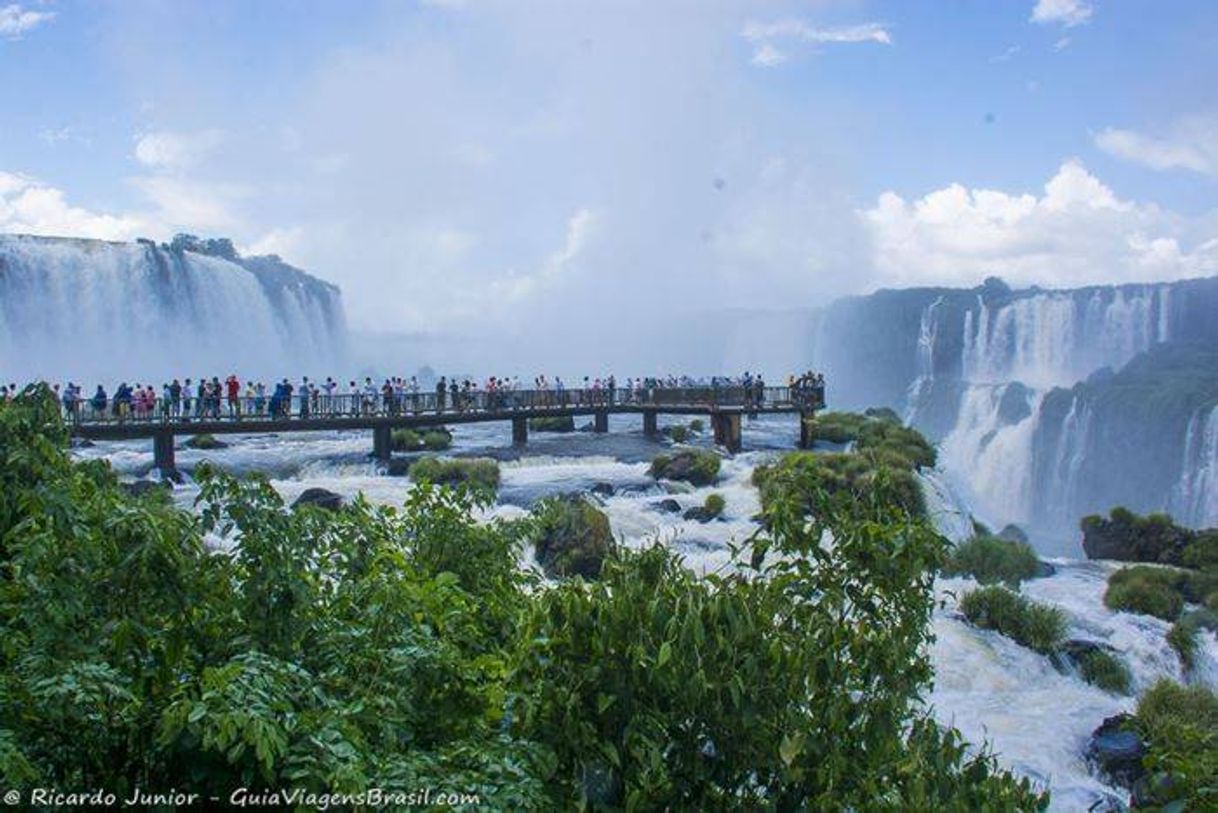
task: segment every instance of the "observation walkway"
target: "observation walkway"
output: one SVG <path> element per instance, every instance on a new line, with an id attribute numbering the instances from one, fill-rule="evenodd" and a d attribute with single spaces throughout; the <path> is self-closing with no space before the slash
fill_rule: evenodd
<path id="1" fill-rule="evenodd" d="M 797 414 L 808 419 L 825 406 L 824 385 L 819 386 L 749 388 L 727 387 L 573 390 L 476 391 L 441 395 L 435 392 L 391 396 L 359 394 L 310 397 L 304 405 L 298 395 L 272 412 L 273 398 L 205 399 L 185 398 L 175 403 L 158 398 L 152 409 L 137 410 L 131 405 L 110 403 L 97 410 L 89 400 L 79 401 L 65 415 L 72 436 L 93 440 L 152 439 L 156 467 L 165 473 L 175 469 L 174 448 L 176 435 L 255 434 L 336 430 L 372 430 L 373 457 L 386 462 L 392 455 L 391 433 L 394 429 L 502 421 L 511 421 L 513 445 L 527 444 L 529 420 L 591 415 L 595 432 L 607 433 L 610 414 L 640 414 L 645 435 L 658 435 L 658 415 L 706 415 L 710 420 L 715 443 L 734 453 L 741 449 L 741 425 L 744 415 Z M 808 446 L 808 421 L 800 420 L 800 446 Z"/>

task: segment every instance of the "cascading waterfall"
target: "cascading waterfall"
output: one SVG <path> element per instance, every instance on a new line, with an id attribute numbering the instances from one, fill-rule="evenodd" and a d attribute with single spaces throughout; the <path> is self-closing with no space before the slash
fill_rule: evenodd
<path id="1" fill-rule="evenodd" d="M 904 416 L 906 423 L 913 424 L 916 420 L 918 406 L 926 389 L 934 382 L 934 352 L 938 326 L 937 311 L 943 303 L 944 297 L 940 296 L 923 310 L 920 321 L 917 348 L 917 377 L 911 385 L 908 392 L 906 412 Z"/>
<path id="2" fill-rule="evenodd" d="M 1197 412 L 1190 421 L 1187 429 L 1181 479 L 1174 488 L 1171 505 L 1173 513 L 1183 522 L 1198 527 L 1218 525 L 1218 406 Z"/>
<path id="3" fill-rule="evenodd" d="M 974 500 L 979 512 L 993 522 L 1034 522 L 1047 516 L 1064 517 L 1072 510 L 1077 478 L 1085 453 L 1090 417 L 1085 405 L 1073 405 L 1061 429 L 1048 488 L 1033 482 L 1035 441 L 1044 397 L 1051 388 L 1073 385 L 1103 367 L 1116 369 L 1170 335 L 1170 302 L 1166 285 L 1067 292 L 1039 292 L 993 304 L 978 294 L 975 305 L 964 312 L 960 367 L 962 390 L 954 424 L 942 441 L 944 467 Z M 918 375 L 911 387 L 905 414 L 916 424 L 921 396 L 925 389 L 923 359 L 934 362 L 934 333 L 919 332 Z M 933 347 L 923 349 L 923 338 L 928 338 Z M 1036 495 L 1051 495 L 1047 503 Z"/>
<path id="4" fill-rule="evenodd" d="M 104 382 L 109 388 L 121 377 L 159 384 L 161 379 L 195 374 L 265 376 L 331 368 L 345 353 L 345 327 L 338 289 L 265 257 L 258 262 L 276 264 L 273 272 L 243 267 L 240 260 L 160 247 L 147 242 L 132 244 L 70 239 L 0 236 L 0 367 L 6 382 L 44 377 L 57 381 L 72 379 L 87 386 Z"/>

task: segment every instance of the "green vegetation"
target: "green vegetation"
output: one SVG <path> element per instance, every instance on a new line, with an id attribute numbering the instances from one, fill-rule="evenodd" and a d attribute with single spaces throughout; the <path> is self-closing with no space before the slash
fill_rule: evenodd
<path id="1" fill-rule="evenodd" d="M 1050 655 L 1061 645 L 1065 632 L 1065 617 L 1059 609 L 1036 603 L 1002 586 L 991 586 L 977 589 L 965 594 L 960 603 L 960 609 L 969 622 L 980 628 L 994 630 L 1037 652 Z"/>
<path id="2" fill-rule="evenodd" d="M 695 433 L 702 433 L 705 429 L 705 422 L 701 419 L 695 418 L 690 421 L 688 427 L 690 432 Z"/>
<path id="3" fill-rule="evenodd" d="M 418 460 L 409 470 L 410 477 L 417 482 L 425 481 L 438 485 L 454 486 L 466 484 L 493 494 L 498 488 L 500 478 L 499 463 L 493 459 L 479 458 L 451 458 L 445 459 L 429 457 Z"/>
<path id="4" fill-rule="evenodd" d="M 711 493 L 706 498 L 702 507 L 705 514 L 712 518 L 716 518 L 721 516 L 726 507 L 726 503 L 724 497 L 717 493 Z"/>
<path id="5" fill-rule="evenodd" d="M 1167 641 L 1177 653 L 1185 670 L 1191 670 L 1194 666 L 1198 643 L 1197 636 L 1199 627 L 1186 617 L 1175 622 L 1166 636 Z"/>
<path id="6" fill-rule="evenodd" d="M 1150 615 L 1172 622 L 1178 618 L 1183 608 L 1184 601 L 1181 590 L 1185 574 L 1175 569 L 1141 565 L 1119 569 L 1110 576 L 1104 598 L 1105 605 L 1111 609 Z"/>
<path id="7" fill-rule="evenodd" d="M 688 431 L 686 427 L 681 425 L 675 425 L 670 427 L 666 427 L 665 432 L 675 443 L 684 443 L 688 438 Z"/>
<path id="8" fill-rule="evenodd" d="M 572 432 L 576 429 L 574 417 L 569 415 L 532 418 L 528 420 L 528 429 L 532 432 Z"/>
<path id="9" fill-rule="evenodd" d="M 930 468 L 935 465 L 937 457 L 935 449 L 917 430 L 903 426 L 892 410 L 869 410 L 867 415 L 839 412 L 826 413 L 812 421 L 812 439 L 838 443 L 854 442 L 857 452 L 875 452 L 879 458 L 891 463 L 900 457 L 908 468 Z"/>
<path id="10" fill-rule="evenodd" d="M 1165 809 L 1196 810 L 1212 810 L 1218 807 L 1218 696 L 1204 686 L 1183 687 L 1167 680 L 1161 680 L 1141 697 L 1133 724 L 1146 741 L 1149 751 L 1143 762 L 1149 772 L 1147 806 L 1161 806 Z"/>
<path id="11" fill-rule="evenodd" d="M 1091 514 L 1083 518 L 1080 524 L 1084 537 L 1084 550 L 1090 558 L 1115 559 L 1123 561 L 1165 564 L 1197 570 L 1218 569 L 1218 528 L 1198 531 L 1176 525 L 1169 515 L 1160 512 L 1141 517 L 1121 505 L 1110 510 L 1109 518 Z"/>
<path id="12" fill-rule="evenodd" d="M 682 480 L 696 486 L 711 485 L 717 478 L 721 463 L 719 456 L 712 451 L 696 449 L 683 449 L 673 454 L 659 454 L 653 459 L 649 472 L 651 476 L 657 479 Z"/>
<path id="13" fill-rule="evenodd" d="M 396 452 L 442 451 L 450 448 L 452 440 L 451 431 L 444 427 L 439 427 L 426 430 L 422 435 L 412 429 L 406 428 L 393 429 L 391 433 L 391 448 Z"/>
<path id="14" fill-rule="evenodd" d="M 873 457 L 857 453 L 832 453 L 795 452 L 784 455 L 776 464 L 760 465 L 753 470 L 752 481 L 759 489 L 763 507 L 792 493 L 807 493 L 793 485 L 806 479 L 815 481 L 817 489 L 844 501 L 874 502 L 882 494 L 891 499 L 909 513 L 924 516 L 926 510 L 923 492 L 914 472 L 900 463 L 889 465 L 880 463 Z M 806 498 L 805 505 L 811 510 L 811 498 Z"/>
<path id="15" fill-rule="evenodd" d="M 192 436 L 185 441 L 184 445 L 190 449 L 207 451 L 227 448 L 228 444 L 219 440 L 211 434 L 201 434 Z"/>
<path id="16" fill-rule="evenodd" d="M 536 557 L 548 576 L 554 577 L 581 576 L 587 580 L 599 577 L 604 562 L 616 549 L 607 515 L 580 494 L 543 500 L 534 510 L 536 529 L 534 541 Z"/>
<path id="17" fill-rule="evenodd" d="M 135 788 L 177 788 L 224 798 L 236 787 L 291 787 L 321 793 L 409 792 L 426 786 L 479 795 L 479 808 L 516 810 L 737 809 L 1035 810 L 1048 800 L 930 720 L 922 703 L 932 675 L 929 647 L 934 575 L 945 553 L 942 537 L 877 491 L 874 503 L 841 504 L 817 493 L 815 524 L 806 521 L 801 501 L 777 500 L 767 508 L 765 527 L 719 574 L 697 577 L 663 546 L 607 557 L 599 580 L 539 584 L 517 561 L 538 520 L 481 523 L 474 519 L 485 492 L 418 485 L 399 510 L 358 499 L 342 511 L 289 510 L 265 479 L 241 480 L 201 467 L 198 513 L 126 495 L 104 461 L 70 462 L 58 406 L 45 389 L 0 409 L 0 767 L 6 789 L 103 787 L 124 797 Z M 202 541 L 211 532 L 236 540 L 230 553 L 212 554 Z"/>
<path id="18" fill-rule="evenodd" d="M 976 536 L 956 546 L 942 571 L 947 576 L 970 575 L 982 584 L 1004 583 L 1017 588 L 1022 581 L 1034 577 L 1038 570 L 1039 561 L 1034 550 L 1027 543 L 1008 540 L 993 536 Z"/>
<path id="19" fill-rule="evenodd" d="M 1092 649 L 1080 655 L 1078 659 L 1079 671 L 1084 680 L 1106 691 L 1124 695 L 1130 692 L 1132 677 L 1126 665 L 1116 656 L 1102 649 Z"/>

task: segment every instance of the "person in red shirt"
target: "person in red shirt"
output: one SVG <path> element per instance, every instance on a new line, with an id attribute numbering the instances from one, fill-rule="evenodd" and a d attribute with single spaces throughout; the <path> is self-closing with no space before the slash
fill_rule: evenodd
<path id="1" fill-rule="evenodd" d="M 236 376 L 231 374 L 225 381 L 227 395 L 228 409 L 230 416 L 236 417 L 240 417 L 240 383 Z"/>

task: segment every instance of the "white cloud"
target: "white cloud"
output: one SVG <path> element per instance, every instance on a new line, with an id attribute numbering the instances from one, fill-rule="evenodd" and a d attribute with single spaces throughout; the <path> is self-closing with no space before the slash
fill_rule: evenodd
<path id="1" fill-rule="evenodd" d="M 19 39 L 22 35 L 51 20 L 56 16 L 53 12 L 35 11 L 24 8 L 17 4 L 11 4 L 0 8 L 0 38 Z"/>
<path id="2" fill-rule="evenodd" d="M 224 141 L 224 133 L 216 128 L 191 133 L 167 131 L 153 131 L 137 136 L 134 155 L 139 163 L 152 169 L 168 171 L 181 171 L 197 165 L 216 147 Z"/>
<path id="3" fill-rule="evenodd" d="M 815 27 L 797 18 L 769 22 L 747 21 L 740 34 L 746 40 L 757 45 L 750 60 L 752 64 L 763 67 L 772 67 L 787 61 L 787 53 L 774 44 L 774 40 L 785 40 L 815 45 L 833 43 L 876 43 L 888 45 L 892 42 L 891 35 L 883 25 L 874 22 L 838 27 Z"/>
<path id="4" fill-rule="evenodd" d="M 570 217 L 568 221 L 563 245 L 548 257 L 544 264 L 536 272 L 529 274 L 512 274 L 502 280 L 496 281 L 492 286 L 491 303 L 510 304 L 532 296 L 560 279 L 572 270 L 573 264 L 585 248 L 596 226 L 596 218 L 592 211 L 582 207 Z"/>
<path id="5" fill-rule="evenodd" d="M 1001 53 L 991 57 L 988 62 L 995 63 L 1007 62 L 1020 52 L 1020 46 L 1016 44 L 1010 46 Z"/>
<path id="6" fill-rule="evenodd" d="M 882 193 L 874 207 L 861 213 L 874 241 L 874 261 L 881 285 L 940 284 L 971 285 L 994 273 L 1013 284 L 1057 286 L 1182 278 L 1218 273 L 1218 212 L 1190 219 L 1152 205 L 1121 200 L 1078 161 L 1064 162 L 1039 195 L 970 188 L 955 183 L 909 202 L 893 192 Z"/>
<path id="7" fill-rule="evenodd" d="M 27 176 L 0 171 L 0 232 L 32 234 L 48 236 L 67 236 L 114 240 L 125 240 L 150 232 L 150 223 L 139 216 L 102 214 L 69 205 L 62 191 Z"/>
<path id="8" fill-rule="evenodd" d="M 750 61 L 754 64 L 763 67 L 772 67 L 782 63 L 787 60 L 785 53 L 776 48 L 770 43 L 766 42 L 761 44 L 755 51 Z"/>
<path id="9" fill-rule="evenodd" d="M 1114 156 L 1158 170 L 1183 169 L 1218 177 L 1218 114 L 1200 114 L 1183 118 L 1174 123 L 1164 135 L 1156 136 L 1125 129 L 1107 128 L 1094 136 L 1097 147 Z"/>
<path id="10" fill-rule="evenodd" d="M 166 175 L 132 177 L 129 182 L 138 189 L 156 206 L 156 219 L 176 230 L 211 232 L 232 234 L 242 227 L 241 220 L 234 211 L 236 204 L 250 197 L 251 189 L 240 184 L 206 182 Z"/>
<path id="11" fill-rule="evenodd" d="M 1056 41 L 1053 46 L 1055 51 L 1061 51 L 1068 47 L 1072 43 L 1072 39 L 1067 36 L 1063 36 Z"/>
<path id="12" fill-rule="evenodd" d="M 1087 0 L 1038 0 L 1033 10 L 1030 20 L 1035 23 L 1044 24 L 1060 24 L 1066 27 L 1072 27 L 1088 22 L 1093 14 L 1093 10 Z"/>

